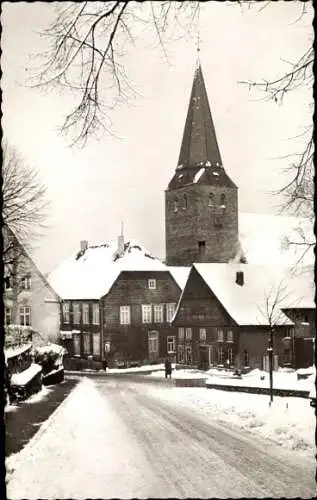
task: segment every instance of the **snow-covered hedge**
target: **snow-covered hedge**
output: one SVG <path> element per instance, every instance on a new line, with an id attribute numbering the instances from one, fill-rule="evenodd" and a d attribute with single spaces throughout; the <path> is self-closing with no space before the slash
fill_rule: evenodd
<path id="1" fill-rule="evenodd" d="M 46 375 L 59 369 L 63 367 L 63 356 L 66 350 L 62 346 L 55 344 L 49 344 L 44 346 L 35 348 L 34 353 L 34 358 L 35 362 L 41 365 L 43 369 L 43 375 Z"/>

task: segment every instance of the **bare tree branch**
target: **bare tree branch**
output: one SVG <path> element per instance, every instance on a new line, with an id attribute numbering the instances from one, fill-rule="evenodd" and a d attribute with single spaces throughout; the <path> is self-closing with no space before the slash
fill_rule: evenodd
<path id="1" fill-rule="evenodd" d="M 111 114 L 114 108 L 122 104 L 131 103 L 137 94 L 130 82 L 125 69 L 124 57 L 130 47 L 135 47 L 140 35 L 140 31 L 154 26 L 154 36 L 167 59 L 166 41 L 177 23 L 179 32 L 182 17 L 186 21 L 183 30 L 187 34 L 197 17 L 199 2 L 195 1 L 175 2 L 168 1 L 139 3 L 128 1 L 68 3 L 59 4 L 55 20 L 41 35 L 49 41 L 49 49 L 36 57 L 42 61 L 34 70 L 35 74 L 29 80 L 31 86 L 46 89 L 54 88 L 69 89 L 77 102 L 67 116 L 60 130 L 74 137 L 72 145 L 84 145 L 91 135 L 102 132 L 112 134 Z"/>
<path id="2" fill-rule="evenodd" d="M 47 214 L 48 204 L 46 197 L 46 187 L 41 183 L 39 175 L 37 171 L 26 164 L 16 150 L 8 145 L 7 141 L 3 141 L 2 191 L 2 214 L 3 228 L 7 231 L 13 232 L 19 240 L 26 248 L 30 246 L 30 242 L 40 234 L 40 230 L 44 228 Z M 7 259 L 12 260 L 12 250 L 14 246 L 12 238 L 5 238 L 3 234 L 3 259 L 5 263 Z"/>

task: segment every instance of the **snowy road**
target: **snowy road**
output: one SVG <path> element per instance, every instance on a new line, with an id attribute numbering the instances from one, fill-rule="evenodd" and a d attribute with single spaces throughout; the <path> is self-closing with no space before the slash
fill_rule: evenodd
<path id="1" fill-rule="evenodd" d="M 221 426 L 199 412 L 173 405 L 172 401 L 163 401 L 156 397 L 152 384 L 136 383 L 132 380 L 110 378 L 96 381 L 84 379 L 53 415 L 46 430 L 30 443 L 10 464 L 15 469 L 8 486 L 8 498 L 125 498 L 176 497 L 180 498 L 287 497 L 312 498 L 315 492 L 314 463 L 269 443 L 232 428 Z M 166 392 L 174 389 L 170 386 L 166 386 Z"/>

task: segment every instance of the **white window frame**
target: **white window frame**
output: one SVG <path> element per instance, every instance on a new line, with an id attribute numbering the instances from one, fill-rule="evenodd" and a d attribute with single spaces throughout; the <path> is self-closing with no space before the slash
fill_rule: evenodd
<path id="1" fill-rule="evenodd" d="M 223 366 L 224 362 L 224 350 L 222 345 L 219 345 L 217 349 L 217 364 Z"/>
<path id="2" fill-rule="evenodd" d="M 156 288 L 156 279 L 149 279 L 148 282 L 148 289 L 155 290 Z"/>
<path id="3" fill-rule="evenodd" d="M 199 331 L 199 338 L 200 342 L 206 342 L 207 338 L 207 335 L 206 328 L 200 328 Z"/>
<path id="4" fill-rule="evenodd" d="M 92 332 L 92 354 L 95 356 L 100 356 L 100 333 L 98 333 L 94 332 L 93 334 Z"/>
<path id="5" fill-rule="evenodd" d="M 78 325 L 80 325 L 81 318 L 81 314 L 80 305 L 79 303 L 73 303 L 73 324 Z"/>
<path id="6" fill-rule="evenodd" d="M 174 336 L 167 336 L 167 350 L 168 354 L 171 354 L 176 352 L 176 337 Z"/>
<path id="7" fill-rule="evenodd" d="M 142 307 L 142 323 L 143 323 L 147 324 L 152 323 L 152 305 L 150 304 L 143 304 Z"/>
<path id="8" fill-rule="evenodd" d="M 162 304 L 155 304 L 154 307 L 154 323 L 163 323 L 164 321 L 164 305 Z"/>
<path id="9" fill-rule="evenodd" d="M 83 332 L 83 355 L 91 355 L 91 337 L 89 333 L 87 332 Z M 88 340 L 87 345 L 86 343 L 87 339 Z M 88 348 L 89 349 L 86 349 L 86 345 Z"/>
<path id="10" fill-rule="evenodd" d="M 80 356 L 81 352 L 81 343 L 80 334 L 73 334 L 72 338 L 73 350 L 74 356 Z"/>
<path id="11" fill-rule="evenodd" d="M 176 304 L 174 303 L 167 303 L 166 306 L 166 322 L 171 322 L 175 313 Z"/>
<path id="12" fill-rule="evenodd" d="M 148 334 L 148 350 L 149 354 L 158 354 L 159 352 L 159 332 L 157 331 L 149 331 Z"/>
<path id="13" fill-rule="evenodd" d="M 233 343 L 233 332 L 232 330 L 228 330 L 227 333 L 227 342 L 232 343 Z"/>
<path id="14" fill-rule="evenodd" d="M 89 304 L 85 303 L 84 302 L 82 306 L 83 324 L 85 325 L 89 325 Z"/>
<path id="15" fill-rule="evenodd" d="M 131 310 L 129 305 L 123 305 L 121 306 L 120 307 L 120 324 L 124 325 L 131 324 Z"/>
<path id="16" fill-rule="evenodd" d="M 31 326 L 31 307 L 29 306 L 20 306 L 19 309 L 19 315 L 20 325 L 25 326 Z"/>
<path id="17" fill-rule="evenodd" d="M 192 328 L 190 327 L 186 327 L 185 332 L 185 339 L 188 340 L 192 340 Z"/>
<path id="18" fill-rule="evenodd" d="M 24 290 L 31 290 L 31 275 L 25 275 L 21 280 L 21 288 Z"/>
<path id="19" fill-rule="evenodd" d="M 227 359 L 229 360 L 229 364 L 232 365 L 233 363 L 234 358 L 233 353 L 233 349 L 230 345 L 230 347 L 228 347 L 227 354 Z"/>
<path id="20" fill-rule="evenodd" d="M 217 341 L 219 342 L 223 342 L 224 340 L 224 334 L 223 329 L 219 328 L 217 330 Z"/>
<path id="21" fill-rule="evenodd" d="M 93 325 L 99 325 L 100 323 L 100 315 L 99 304 L 93 304 L 92 309 L 92 317 L 93 315 L 92 322 L 93 320 Z"/>
<path id="22" fill-rule="evenodd" d="M 185 359 L 185 349 L 184 345 L 178 345 L 177 348 L 177 362 L 179 363 L 183 363 L 184 365 Z"/>
<path id="23" fill-rule="evenodd" d="M 5 306 L 4 311 L 4 321 L 5 325 L 10 325 L 12 320 L 12 307 L 8 306 Z"/>
<path id="24" fill-rule="evenodd" d="M 179 327 L 178 330 L 178 339 L 180 340 L 184 340 L 185 336 L 185 331 L 184 327 Z"/>
<path id="25" fill-rule="evenodd" d="M 69 324 L 70 322 L 70 306 L 69 302 L 67 302 L 62 304 L 62 315 L 63 323 L 65 324 Z"/>
<path id="26" fill-rule="evenodd" d="M 193 362 L 193 354 L 192 345 L 186 345 L 185 348 L 185 363 L 188 364 L 192 364 Z M 190 357 L 190 359 L 188 358 Z M 189 355 L 190 353 L 190 356 Z"/>

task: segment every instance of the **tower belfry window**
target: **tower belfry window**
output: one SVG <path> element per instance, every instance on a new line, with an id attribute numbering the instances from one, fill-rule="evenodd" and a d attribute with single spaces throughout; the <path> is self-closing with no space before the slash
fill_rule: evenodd
<path id="1" fill-rule="evenodd" d="M 222 209 L 225 209 L 226 207 L 226 199 L 225 194 L 221 194 L 220 201 L 220 205 Z"/>
<path id="2" fill-rule="evenodd" d="M 214 198 L 213 193 L 210 193 L 209 196 L 208 202 L 208 206 L 211 207 L 214 205 Z"/>
<path id="3" fill-rule="evenodd" d="M 184 194 L 183 199 L 183 209 L 187 209 L 187 196 L 188 195 Z"/>
<path id="4" fill-rule="evenodd" d="M 174 200 L 174 212 L 177 212 L 178 210 L 178 200 L 177 196 Z"/>
<path id="5" fill-rule="evenodd" d="M 206 242 L 204 241 L 198 241 L 198 256 L 200 261 L 203 261 L 205 259 L 206 253 Z"/>

